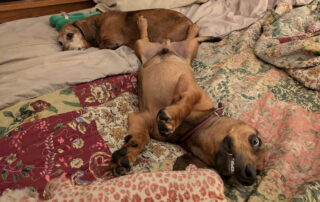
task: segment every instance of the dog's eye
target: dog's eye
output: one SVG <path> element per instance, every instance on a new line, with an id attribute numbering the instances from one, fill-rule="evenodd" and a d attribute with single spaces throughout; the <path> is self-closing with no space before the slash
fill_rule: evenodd
<path id="1" fill-rule="evenodd" d="M 261 145 L 261 143 L 262 143 L 260 138 L 256 135 L 252 135 L 249 137 L 249 141 L 251 145 L 254 150 L 258 150 Z"/>
<path id="2" fill-rule="evenodd" d="M 67 33 L 66 38 L 67 36 L 67 40 L 71 40 L 72 39 L 74 34 L 72 33 Z"/>

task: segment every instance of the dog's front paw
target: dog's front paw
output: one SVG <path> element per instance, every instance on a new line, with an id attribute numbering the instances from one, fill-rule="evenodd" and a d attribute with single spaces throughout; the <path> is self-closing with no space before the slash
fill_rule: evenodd
<path id="1" fill-rule="evenodd" d="M 110 164 L 110 171 L 111 169 L 113 175 L 115 176 L 119 176 L 126 175 L 130 170 L 132 165 L 136 159 L 139 153 L 141 145 L 138 144 L 131 135 L 127 135 L 125 138 L 125 143 L 122 148 L 116 151 L 112 154 L 112 161 Z"/>
<path id="2" fill-rule="evenodd" d="M 157 117 L 158 125 L 158 129 L 160 134 L 164 136 L 171 136 L 173 134 L 174 130 L 174 128 L 172 124 L 172 119 L 168 113 L 166 113 L 165 109 L 161 109 L 158 113 Z"/>
<path id="3" fill-rule="evenodd" d="M 110 169 L 111 169 L 113 175 L 116 176 L 121 176 L 126 174 L 130 169 L 131 168 L 129 160 L 127 156 L 128 147 L 124 147 L 116 151 L 112 154 L 112 161 L 110 165 Z"/>

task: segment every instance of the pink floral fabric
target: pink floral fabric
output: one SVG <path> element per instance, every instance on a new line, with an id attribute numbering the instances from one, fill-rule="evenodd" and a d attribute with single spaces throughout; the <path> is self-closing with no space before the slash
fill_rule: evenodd
<path id="1" fill-rule="evenodd" d="M 135 174 L 115 178 L 108 181 L 97 181 L 85 186 L 72 186 L 71 182 L 65 178 L 59 178 L 50 182 L 46 188 L 46 192 L 50 195 L 50 201 L 54 202 L 65 201 L 100 201 L 144 202 L 177 201 L 188 201 L 192 202 L 203 201 L 226 201 L 224 194 L 223 182 L 217 173 L 211 170 L 205 169 L 199 169 L 192 165 L 187 168 L 187 171 L 175 171 L 159 172 Z"/>
<path id="2" fill-rule="evenodd" d="M 241 116 L 243 120 L 249 123 L 258 129 L 264 142 L 266 142 L 266 160 L 267 164 L 265 170 L 271 175 L 274 180 L 273 182 L 268 182 L 268 185 L 274 187 L 280 187 L 283 193 L 287 195 L 297 192 L 301 184 L 306 181 L 313 181 L 317 180 L 320 172 L 320 148 L 320 140 L 317 133 L 320 131 L 320 114 L 310 113 L 303 108 L 290 103 L 276 101 L 272 93 L 267 93 L 262 97 L 252 106 L 252 110 L 248 113 L 244 112 Z M 261 186 L 261 190 L 267 191 L 267 187 Z"/>

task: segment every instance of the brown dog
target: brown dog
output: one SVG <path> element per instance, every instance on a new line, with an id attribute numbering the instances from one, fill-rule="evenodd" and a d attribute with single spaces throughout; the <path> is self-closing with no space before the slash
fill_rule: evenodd
<path id="1" fill-rule="evenodd" d="M 146 17 L 149 23 L 149 27 L 148 29 L 150 42 L 163 42 L 164 39 L 169 39 L 172 41 L 181 41 L 186 39 L 188 27 L 193 23 L 189 19 L 182 14 L 178 12 L 166 9 L 152 9 L 150 10 L 135 11 L 129 12 L 109 11 L 101 14 L 92 16 L 66 24 L 60 31 L 58 39 L 59 43 L 63 48 L 63 50 L 80 50 L 88 48 L 92 46 L 101 48 L 102 49 L 115 49 L 122 45 L 127 45 L 132 48 L 134 47 L 134 43 L 139 37 L 139 32 L 137 26 L 137 20 L 138 16 L 142 15 Z"/>
<path id="2" fill-rule="evenodd" d="M 222 176 L 235 176 L 238 181 L 246 185 L 252 184 L 256 178 L 256 170 L 261 170 L 263 166 L 263 153 L 262 144 L 257 130 L 241 121 L 226 117 L 212 116 L 214 110 L 210 97 L 195 82 L 190 62 L 197 52 L 198 42 L 207 39 L 206 37 L 195 38 L 198 32 L 198 27 L 194 24 L 190 25 L 186 41 L 170 43 L 170 40 L 163 44 L 149 42 L 147 27 L 147 20 L 141 16 L 138 20 L 138 25 L 140 32 L 140 38 L 135 45 L 135 50 L 143 65 L 139 73 L 138 78 L 139 112 L 130 113 L 128 118 L 129 134 L 125 139 L 125 143 L 122 148 L 112 154 L 113 161 L 110 166 L 115 176 L 123 175 L 130 169 L 140 152 L 149 141 L 151 137 L 158 140 L 176 143 L 189 131 L 200 123 L 199 127 L 192 136 L 183 141 L 182 146 L 192 153 L 178 158 L 175 169 L 183 168 L 189 163 L 194 163 L 203 167 L 214 167 Z M 187 164 L 182 166 L 181 162 Z"/>

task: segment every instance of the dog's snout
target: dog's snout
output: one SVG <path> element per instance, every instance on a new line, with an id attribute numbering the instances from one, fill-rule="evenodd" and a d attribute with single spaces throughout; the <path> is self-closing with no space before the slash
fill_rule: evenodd
<path id="1" fill-rule="evenodd" d="M 241 180 L 244 185 L 251 185 L 255 182 L 256 178 L 256 171 L 254 167 L 250 164 L 249 164 L 245 166 L 241 173 L 241 179 L 243 180 Z"/>

